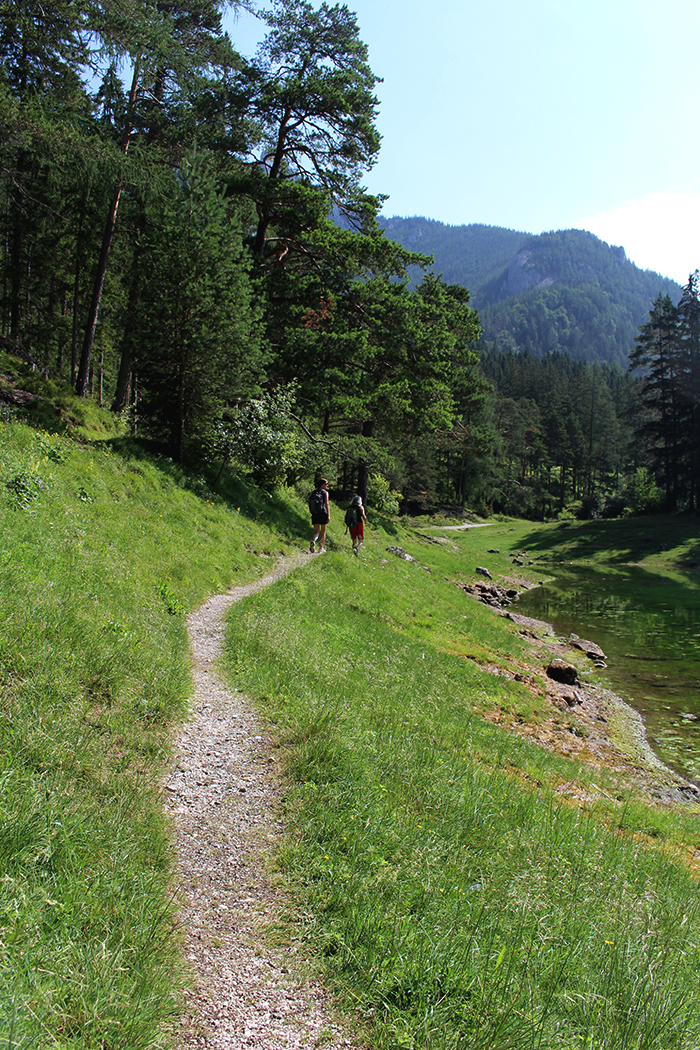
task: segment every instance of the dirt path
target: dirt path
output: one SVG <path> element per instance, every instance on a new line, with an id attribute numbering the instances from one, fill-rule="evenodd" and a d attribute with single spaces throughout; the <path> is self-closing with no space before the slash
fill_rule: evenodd
<path id="1" fill-rule="evenodd" d="M 216 676 L 213 665 L 222 651 L 223 615 L 229 605 L 269 585 L 310 558 L 308 553 L 281 560 L 274 572 L 256 582 L 213 597 L 189 617 L 188 628 L 194 661 L 195 693 L 192 718 L 177 741 L 175 764 L 164 788 L 175 826 L 179 862 L 182 927 L 187 931 L 185 953 L 196 976 L 175 1041 L 178 1050 L 206 1047 L 210 1050 L 282 1050 L 323 1046 L 324 1050 L 360 1047 L 333 1017 L 327 996 L 292 950 L 273 950 L 262 932 L 285 903 L 268 878 L 267 858 L 285 831 L 280 816 L 281 793 L 272 748 L 245 696 L 227 689 Z"/>
<path id="2" fill-rule="evenodd" d="M 433 528 L 448 531 L 463 531 L 478 528 L 491 526 L 496 523 L 490 522 L 486 522 L 482 523 L 467 523 L 459 525 L 430 526 Z"/>

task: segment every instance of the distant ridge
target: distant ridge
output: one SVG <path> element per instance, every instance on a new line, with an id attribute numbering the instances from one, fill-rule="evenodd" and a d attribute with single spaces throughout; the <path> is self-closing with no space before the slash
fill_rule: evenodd
<path id="1" fill-rule="evenodd" d="M 520 352 L 526 349 L 539 356 L 552 352 L 563 352 L 576 359 L 613 363 L 625 368 L 639 326 L 645 322 L 652 302 L 660 292 L 671 296 L 675 303 L 681 295 L 680 285 L 652 271 L 640 269 L 627 259 L 624 248 L 610 245 L 585 230 L 554 231 L 537 235 L 481 224 L 452 226 L 424 217 L 379 219 L 386 235 L 409 248 L 435 256 L 434 270 L 448 282 L 468 287 L 481 318 L 485 341 L 503 350 Z"/>

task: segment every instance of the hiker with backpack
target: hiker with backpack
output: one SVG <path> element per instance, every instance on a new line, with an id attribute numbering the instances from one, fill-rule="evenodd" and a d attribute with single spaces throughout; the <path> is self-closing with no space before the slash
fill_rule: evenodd
<path id="1" fill-rule="evenodd" d="M 353 554 L 359 557 L 359 548 L 363 545 L 364 539 L 364 525 L 367 520 L 361 497 L 357 494 L 353 499 L 345 514 L 345 523 L 349 530 L 352 541 Z"/>
<path id="2" fill-rule="evenodd" d="M 309 507 L 314 533 L 310 546 L 310 553 L 314 553 L 316 540 L 319 542 L 319 553 L 325 552 L 325 542 L 326 528 L 330 518 L 330 511 L 328 489 L 328 481 L 323 478 L 319 478 L 316 487 L 309 498 Z"/>

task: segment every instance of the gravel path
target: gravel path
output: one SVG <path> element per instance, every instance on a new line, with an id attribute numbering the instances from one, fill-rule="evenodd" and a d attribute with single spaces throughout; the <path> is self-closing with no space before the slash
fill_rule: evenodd
<path id="1" fill-rule="evenodd" d="M 274 572 L 256 582 L 213 597 L 187 619 L 194 664 L 195 693 L 192 716 L 176 744 L 175 763 L 165 785 L 166 801 L 176 829 L 180 881 L 181 921 L 186 932 L 185 951 L 195 977 L 174 1043 L 179 1050 L 206 1047 L 210 1050 L 280 1050 L 321 1047 L 328 1050 L 360 1047 L 333 1016 L 327 995 L 292 949 L 276 950 L 266 941 L 263 930 L 278 914 L 285 900 L 268 878 L 267 858 L 285 831 L 280 816 L 281 790 L 271 745 L 245 696 L 224 687 L 213 668 L 222 648 L 224 612 L 230 604 L 251 595 L 311 558 L 308 553 L 281 560 Z"/>

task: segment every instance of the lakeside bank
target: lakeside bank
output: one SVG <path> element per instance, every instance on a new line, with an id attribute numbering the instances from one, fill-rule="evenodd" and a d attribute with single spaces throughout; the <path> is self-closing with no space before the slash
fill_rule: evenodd
<path id="1" fill-rule="evenodd" d="M 696 801 L 697 785 L 686 769 L 671 767 L 655 752 L 648 739 L 644 719 L 633 698 L 626 700 L 612 687 L 595 680 L 606 677 L 605 655 L 600 649 L 587 660 L 571 631 L 584 631 L 570 610 L 566 616 L 566 632 L 558 635 L 552 623 L 519 612 L 523 595 L 525 608 L 550 608 L 537 597 L 543 590 L 551 595 L 556 575 L 584 567 L 599 575 L 600 600 L 609 615 L 611 567 L 618 576 L 625 570 L 644 573 L 643 593 L 659 593 L 678 603 L 698 598 L 696 576 L 697 526 L 687 518 L 654 518 L 604 522 L 532 524 L 502 521 L 491 522 L 490 537 L 471 535 L 468 549 L 474 560 L 472 573 L 460 573 L 453 582 L 516 622 L 517 631 L 529 645 L 536 663 L 514 669 L 515 680 L 524 682 L 570 718 L 569 739 L 561 731 L 561 719 L 552 731 L 552 718 L 541 724 L 524 723 L 518 716 L 510 720 L 513 730 L 562 753 L 598 765 L 603 759 L 613 768 L 628 773 L 653 800 L 680 803 Z M 566 659 L 578 667 L 582 677 L 575 689 L 561 689 L 545 674 L 549 659 Z M 568 607 L 566 588 L 559 599 Z M 609 647 L 610 626 L 602 641 Z M 596 641 L 595 627 L 585 628 Z M 508 613 L 507 608 L 515 599 L 519 602 Z M 585 613 L 590 602 L 580 602 Z"/>

